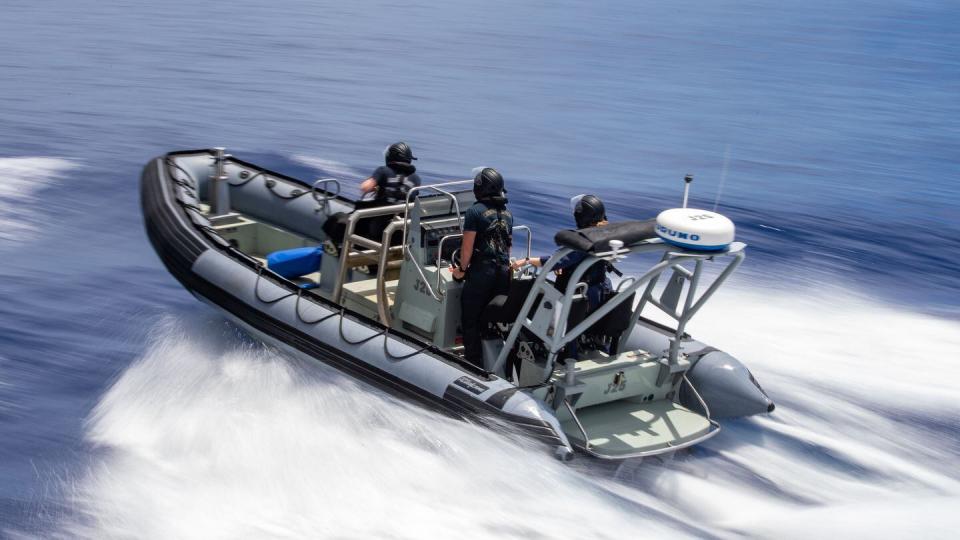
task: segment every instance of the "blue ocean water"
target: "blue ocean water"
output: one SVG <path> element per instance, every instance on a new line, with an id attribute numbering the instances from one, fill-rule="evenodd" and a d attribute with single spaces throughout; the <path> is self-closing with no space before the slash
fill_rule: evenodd
<path id="1" fill-rule="evenodd" d="M 955 2 L 815 1 L 802 3 L 720 2 L 389 2 L 238 1 L 140 3 L 117 0 L 5 0 L 0 21 L 0 429 L 0 532 L 25 537 L 416 537 L 613 536 L 637 530 L 653 536 L 808 536 L 831 532 L 943 535 L 958 523 L 950 511 L 960 500 L 960 393 L 955 362 L 960 355 L 960 225 L 956 222 L 960 193 L 960 9 Z M 747 362 L 780 406 L 772 417 L 731 422 L 711 443 L 669 463 L 602 470 L 564 467 L 507 440 L 390 400 L 320 367 L 299 365 L 251 341 L 191 297 L 167 274 L 146 240 L 139 211 L 138 176 L 145 161 L 168 150 L 225 146 L 237 156 L 307 179 L 324 175 L 359 181 L 380 163 L 383 146 L 400 139 L 410 142 L 428 181 L 466 176 L 478 164 L 502 170 L 518 220 L 534 226 L 536 249 L 547 251 L 554 231 L 569 226 L 568 197 L 590 191 L 606 199 L 612 218 L 643 218 L 679 203 L 683 175 L 694 173 L 693 204 L 729 214 L 751 252 L 740 274 L 691 330 Z"/>

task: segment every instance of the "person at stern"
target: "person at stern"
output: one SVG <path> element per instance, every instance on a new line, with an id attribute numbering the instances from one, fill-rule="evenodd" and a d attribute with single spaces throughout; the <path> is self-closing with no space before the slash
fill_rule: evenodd
<path id="1" fill-rule="evenodd" d="M 571 198 L 571 204 L 577 229 L 606 226 L 608 222 L 603 201 L 598 197 L 591 194 L 584 194 Z M 582 279 L 588 286 L 587 294 L 590 312 L 599 307 L 612 292 L 612 284 L 607 274 L 613 270 L 612 265 L 604 261 L 598 261 L 587 270 Z M 589 254 L 582 251 L 572 251 L 560 260 L 552 269 L 558 274 L 556 282 L 557 288 L 565 290 L 572 272 Z M 518 269 L 528 264 L 541 268 L 552 256 L 542 256 L 537 258 L 525 259 L 520 259 L 514 262 L 513 268 Z"/>

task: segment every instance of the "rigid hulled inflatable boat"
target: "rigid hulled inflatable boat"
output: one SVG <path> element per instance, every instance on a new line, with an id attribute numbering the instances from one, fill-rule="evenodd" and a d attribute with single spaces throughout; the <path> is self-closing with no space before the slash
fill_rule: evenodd
<path id="1" fill-rule="evenodd" d="M 485 311 L 484 366 L 475 366 L 463 360 L 459 329 L 461 284 L 452 278 L 450 267 L 462 234 L 463 213 L 473 202 L 472 181 L 453 181 L 414 188 L 406 203 L 376 207 L 340 196 L 339 180 L 327 178 L 310 183 L 274 172 L 214 150 L 170 152 L 147 163 L 141 178 L 142 207 L 147 234 L 165 267 L 194 295 L 267 344 L 324 363 L 396 395 L 446 413 L 517 430 L 547 445 L 562 459 L 578 451 L 603 459 L 619 460 L 667 453 L 702 442 L 719 432 L 718 418 L 772 412 L 773 404 L 744 365 L 730 355 L 693 339 L 685 330 L 690 319 L 743 260 L 745 246 L 733 240 L 733 224 L 718 214 L 674 208 L 654 220 L 615 223 L 603 228 L 559 232 L 555 238 L 560 251 L 541 270 L 523 269 L 514 276 L 509 294 L 494 299 Z M 624 278 L 600 307 L 588 313 L 582 276 L 598 260 L 613 264 L 628 258 L 651 261 L 646 273 Z M 561 288 L 553 281 L 552 264 L 574 249 L 589 254 Z M 380 238 L 363 236 L 364 222 L 371 219 L 389 220 Z M 676 324 L 654 323 L 643 315 L 645 308 L 659 310 Z M 330 239 L 324 228 L 332 218 L 342 225 L 342 238 Z M 532 229 L 519 224 L 514 238 L 526 236 L 525 254 L 529 257 Z M 717 277 L 708 280 L 703 269 L 710 264 L 722 265 Z"/>

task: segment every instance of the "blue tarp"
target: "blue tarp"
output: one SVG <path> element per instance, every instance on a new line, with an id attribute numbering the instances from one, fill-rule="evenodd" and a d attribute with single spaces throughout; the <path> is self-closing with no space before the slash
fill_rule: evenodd
<path id="1" fill-rule="evenodd" d="M 295 278 L 318 271 L 320 266 L 322 254 L 322 248 L 318 247 L 304 247 L 278 251 L 268 254 L 267 259 L 268 268 L 280 275 L 286 278 Z"/>

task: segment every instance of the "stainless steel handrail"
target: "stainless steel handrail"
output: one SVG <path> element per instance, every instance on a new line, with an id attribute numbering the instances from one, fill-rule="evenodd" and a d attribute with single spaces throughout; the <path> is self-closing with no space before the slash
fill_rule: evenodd
<path id="1" fill-rule="evenodd" d="M 529 259 L 531 255 L 532 251 L 532 230 L 530 226 L 526 225 L 519 225 L 513 227 L 512 232 L 516 232 L 519 230 L 524 230 L 527 232 L 526 253 L 526 258 Z"/>
<path id="2" fill-rule="evenodd" d="M 377 309 L 382 323 L 388 326 L 392 325 L 392 316 L 390 312 L 387 292 L 385 282 L 386 273 L 389 254 L 393 248 L 388 247 L 387 249 L 381 249 L 378 263 L 377 278 Z M 395 218 L 385 229 L 381 241 L 381 245 L 390 245 L 390 239 L 396 230 L 402 227 L 406 228 L 407 222 L 399 221 Z M 396 246 L 400 247 L 402 253 L 402 246 Z"/>
<path id="3" fill-rule="evenodd" d="M 350 250 L 355 243 L 382 254 L 385 250 L 383 243 L 353 234 L 358 221 L 365 218 L 394 214 L 403 211 L 403 228 L 404 234 L 401 250 L 413 263 L 428 291 L 438 301 L 442 297 L 436 293 L 424 273 L 422 266 L 409 249 L 407 245 L 410 208 L 414 205 L 414 195 L 421 191 L 429 189 L 437 192 L 450 199 L 457 214 L 459 226 L 462 234 L 462 218 L 458 199 L 454 194 L 441 188 L 457 185 L 472 184 L 472 179 L 413 187 L 407 195 L 407 202 L 393 205 L 357 210 L 350 214 L 347 224 L 341 254 L 340 266 L 332 297 L 334 301 L 340 303 L 342 299 L 342 291 L 347 272 Z"/>
<path id="4" fill-rule="evenodd" d="M 461 231 L 461 233 L 443 236 L 438 245 L 438 250 L 436 262 L 437 274 L 436 284 L 437 290 L 441 297 L 445 294 L 440 288 L 441 282 L 441 271 L 440 273 L 442 259 L 443 247 L 446 241 L 450 239 L 462 238 L 463 234 Z M 519 230 L 527 231 L 526 254 L 526 258 L 530 258 L 532 251 L 532 229 L 526 225 L 513 226 L 512 232 L 515 232 Z"/>
<path id="5" fill-rule="evenodd" d="M 348 268 L 350 251 L 354 243 L 367 247 L 375 251 L 380 251 L 383 247 L 381 243 L 353 234 L 358 221 L 364 218 L 395 214 L 406 209 L 409 203 L 357 210 L 352 213 L 348 219 L 340 256 L 340 264 L 332 295 L 333 302 L 342 303 L 342 291 Z"/>
<path id="6" fill-rule="evenodd" d="M 409 218 L 408 214 L 410 206 L 415 194 L 427 189 L 431 189 L 441 194 L 450 199 L 453 203 L 455 211 L 458 217 L 459 227 L 461 234 L 463 233 L 463 219 L 460 211 L 459 202 L 455 195 L 447 191 L 439 188 L 451 186 L 473 184 L 473 180 L 459 180 L 443 183 L 417 186 L 408 191 L 406 203 L 407 207 L 404 213 L 404 222 Z M 403 241 L 403 245 L 406 246 L 408 233 L 405 229 Z"/>
<path id="7" fill-rule="evenodd" d="M 317 203 L 323 208 L 325 208 L 329 200 L 329 199 L 337 197 L 340 193 L 341 187 L 339 180 L 332 178 L 322 178 L 317 180 L 312 184 L 311 189 L 312 196 Z M 322 198 L 318 196 L 318 186 L 323 185 L 323 193 Z M 333 184 L 337 187 L 335 192 L 331 192 L 328 188 L 329 184 Z"/>
<path id="8" fill-rule="evenodd" d="M 438 245 L 438 251 L 436 263 L 437 268 L 439 269 L 442 261 L 442 256 L 444 243 L 448 240 L 458 238 L 462 238 L 463 234 L 459 233 L 457 234 L 447 235 L 442 237 Z"/>
<path id="9" fill-rule="evenodd" d="M 436 263 L 437 273 L 436 287 L 438 292 L 442 296 L 445 294 L 440 287 L 442 274 L 441 269 L 441 265 L 443 249 L 444 244 L 447 240 L 455 238 L 462 238 L 463 234 L 459 233 L 460 234 L 447 235 L 441 238 L 440 242 L 438 244 L 438 250 Z"/>
<path id="10" fill-rule="evenodd" d="M 459 180 L 444 183 L 419 186 L 412 188 L 407 195 L 407 202 L 404 213 L 404 224 L 408 223 L 409 217 L 409 211 L 414 195 L 421 191 L 429 189 L 437 192 L 451 200 L 458 220 L 458 227 L 462 236 L 463 232 L 463 217 L 460 210 L 459 201 L 454 194 L 441 188 L 459 185 L 472 185 L 473 180 Z M 438 268 L 438 283 L 435 291 L 426 275 L 422 265 L 410 249 L 408 245 L 408 227 L 404 226 L 403 247 L 406 258 L 413 262 L 414 267 L 417 271 L 428 292 L 435 300 L 440 301 L 443 295 L 438 293 L 439 289 L 439 265 Z"/>
<path id="11" fill-rule="evenodd" d="M 567 399 L 564 399 L 563 402 L 574 421 L 582 434 L 584 438 L 584 449 L 589 451 L 590 445 L 589 437 L 584 427 L 577 416 L 574 410 Z"/>

